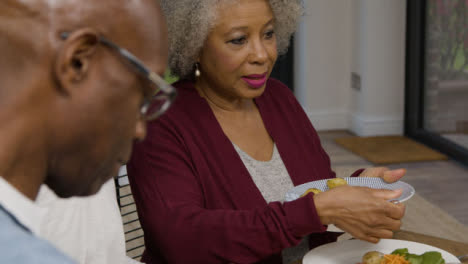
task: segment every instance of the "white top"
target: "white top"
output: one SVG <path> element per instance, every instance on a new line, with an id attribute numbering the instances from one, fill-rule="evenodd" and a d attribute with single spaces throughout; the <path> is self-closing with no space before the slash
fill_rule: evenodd
<path id="1" fill-rule="evenodd" d="M 37 232 L 42 214 L 41 209 L 30 199 L 24 195 L 0 176 L 0 263 L 4 263 L 27 264 L 31 263 L 56 264 L 71 264 L 75 262 L 61 252 L 48 242 L 38 237 Z"/>
<path id="2" fill-rule="evenodd" d="M 287 191 L 294 187 L 293 183 L 277 149 L 276 144 L 274 146 L 272 157 L 270 161 L 259 161 L 254 159 L 237 146 L 238 145 L 233 144 L 242 161 L 247 169 L 257 187 L 266 201 L 268 203 L 276 201 L 284 201 L 285 195 Z M 308 251 L 308 246 L 307 239 L 303 239 L 300 244 L 294 247 L 283 250 L 282 254 L 283 256 L 283 263 L 290 263 L 302 258 Z"/>
<path id="3" fill-rule="evenodd" d="M 122 220 L 117 202 L 114 180 L 112 179 L 103 185 L 101 189 L 96 195 L 88 197 L 77 197 L 66 199 L 59 198 L 47 186 L 43 185 L 36 200 L 38 205 L 46 212 L 40 224 L 39 235 L 49 241 L 81 264 L 132 263 L 138 263 L 126 256 L 125 240 Z"/>
<path id="4" fill-rule="evenodd" d="M 39 221 L 42 217 L 44 213 L 35 203 L 7 182 L 4 178 L 0 176 L 0 204 L 10 213 L 23 225 L 27 228 L 33 233 L 37 235 L 39 228 Z"/>

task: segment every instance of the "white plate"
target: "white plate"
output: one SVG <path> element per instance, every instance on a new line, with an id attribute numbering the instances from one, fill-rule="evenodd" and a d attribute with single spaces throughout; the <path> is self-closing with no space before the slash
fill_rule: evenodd
<path id="1" fill-rule="evenodd" d="M 416 254 L 420 255 L 428 251 L 439 251 L 447 264 L 448 262 L 461 263 L 455 256 L 448 252 L 438 248 L 424 244 L 409 241 L 390 239 L 381 239 L 378 244 L 374 244 L 359 240 L 349 240 L 331 243 L 316 248 L 308 252 L 303 259 L 303 264 L 314 264 L 318 263 L 323 264 L 338 264 L 349 263 L 351 264 L 360 263 L 364 254 L 370 251 L 378 251 L 388 255 L 395 250 L 401 248 L 407 248 L 410 253 Z"/>
<path id="2" fill-rule="evenodd" d="M 359 186 L 372 188 L 377 189 L 387 189 L 391 190 L 402 189 L 403 191 L 402 195 L 395 200 L 403 202 L 409 199 L 413 196 L 415 192 L 414 188 L 410 185 L 404 182 L 400 181 L 393 183 L 387 183 L 380 178 L 362 177 L 348 177 L 344 178 L 348 183 L 348 185 L 355 186 Z M 299 198 L 307 189 L 312 188 L 316 188 L 324 191 L 328 190 L 327 181 L 330 179 L 323 179 L 325 180 L 320 180 L 306 183 L 295 187 L 291 189 L 286 193 L 285 198 L 286 202 L 295 200 Z"/>

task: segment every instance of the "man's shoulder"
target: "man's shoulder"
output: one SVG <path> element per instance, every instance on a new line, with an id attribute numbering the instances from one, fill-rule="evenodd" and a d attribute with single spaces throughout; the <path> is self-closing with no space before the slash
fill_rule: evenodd
<path id="1" fill-rule="evenodd" d="M 9 263 L 21 264 L 26 263 L 49 264 L 62 263 L 67 264 L 75 263 L 47 242 L 33 235 L 17 222 L 15 220 L 11 215 L 0 206 L 0 263 L 10 264 Z"/>

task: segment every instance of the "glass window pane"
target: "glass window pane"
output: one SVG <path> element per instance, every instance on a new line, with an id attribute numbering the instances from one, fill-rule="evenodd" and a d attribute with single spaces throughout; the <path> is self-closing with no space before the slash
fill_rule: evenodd
<path id="1" fill-rule="evenodd" d="M 468 0 L 428 0 L 427 5 L 425 71 L 424 112 L 424 129 L 434 132 L 468 149 Z"/>

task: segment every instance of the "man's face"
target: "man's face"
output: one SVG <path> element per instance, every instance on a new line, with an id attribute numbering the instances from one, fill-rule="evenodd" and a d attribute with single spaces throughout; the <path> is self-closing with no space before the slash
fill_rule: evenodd
<path id="1" fill-rule="evenodd" d="M 100 43 L 96 50 L 96 55 L 87 66 L 89 72 L 84 80 L 80 81 L 83 86 L 82 90 L 75 94 L 69 105 L 69 119 L 67 123 L 71 130 L 62 132 L 69 134 L 68 139 L 69 144 L 63 148 L 52 164 L 46 182 L 57 194 L 62 197 L 90 195 L 96 193 L 105 182 L 111 178 L 117 176 L 119 168 L 127 162 L 130 156 L 134 140 L 142 140 L 146 133 L 146 122 L 140 114 L 140 107 L 143 103 L 144 97 L 150 95 L 154 88 L 147 79 L 141 75 L 116 51 Z M 160 18 L 160 14 L 148 10 L 142 11 L 142 19 L 130 19 L 120 28 L 122 32 L 106 37 L 121 47 L 127 49 L 143 62 L 150 70 L 162 75 L 166 66 L 167 56 L 167 39 L 165 25 Z"/>

